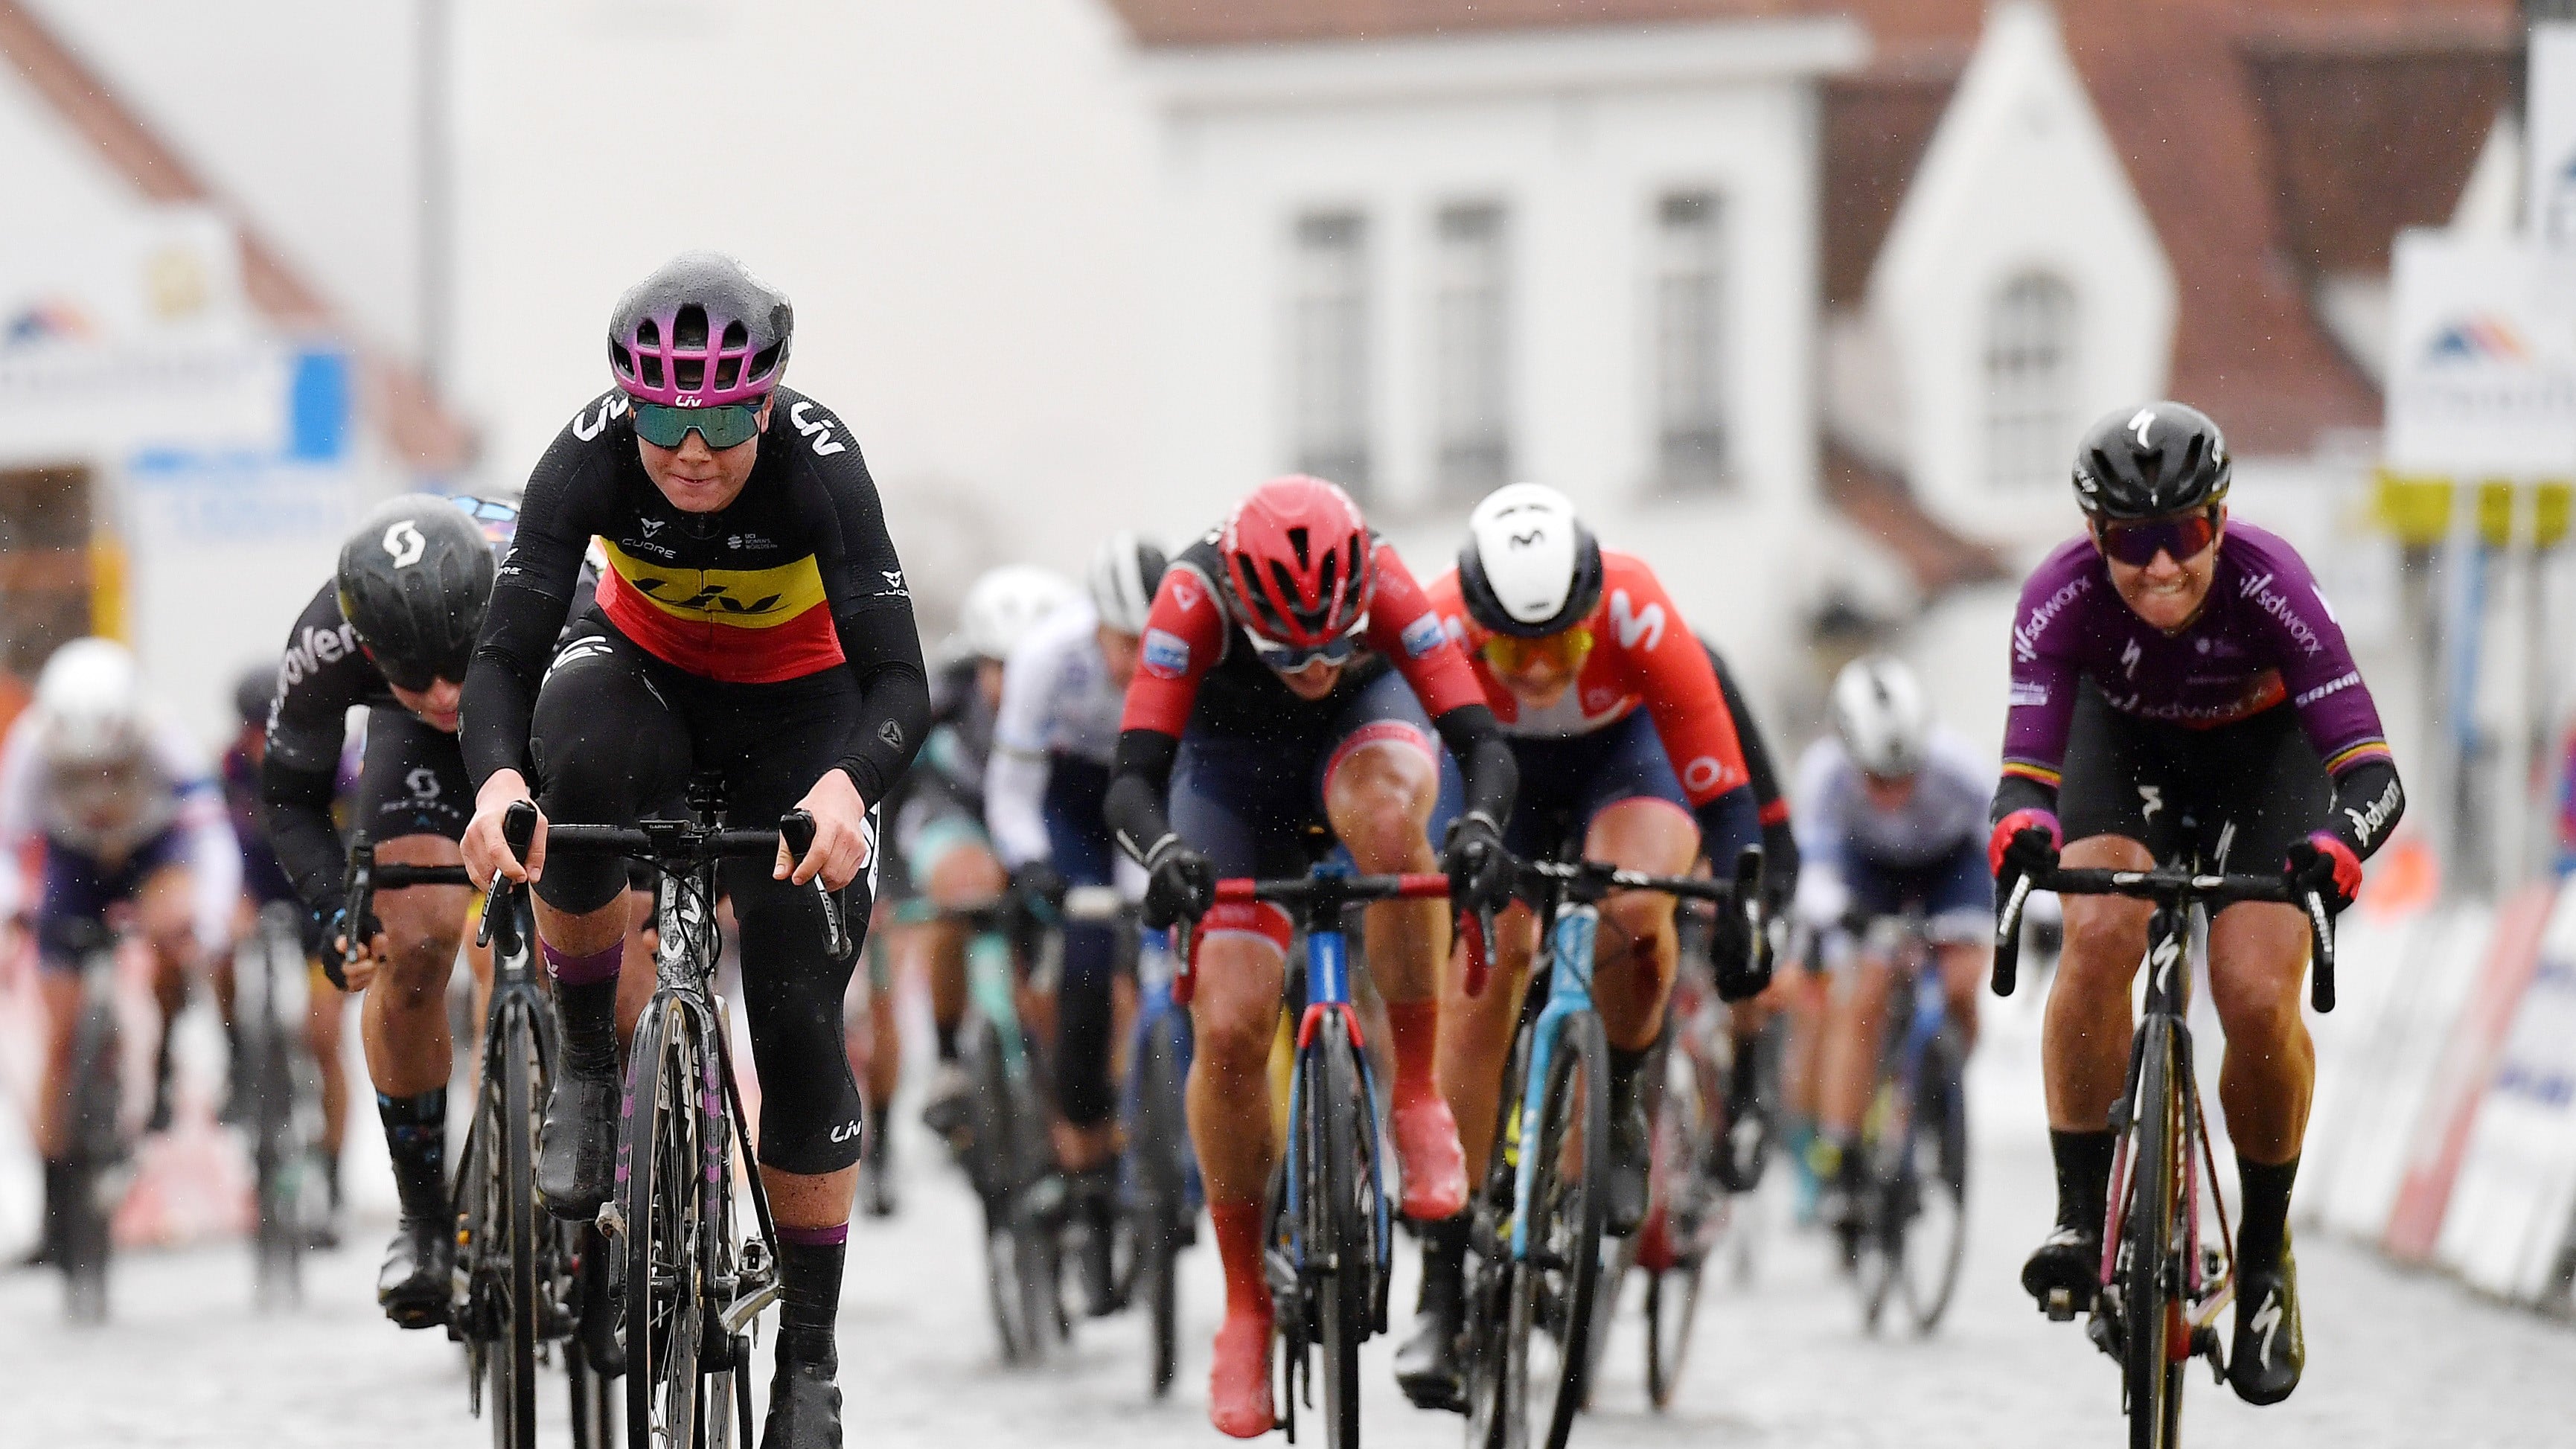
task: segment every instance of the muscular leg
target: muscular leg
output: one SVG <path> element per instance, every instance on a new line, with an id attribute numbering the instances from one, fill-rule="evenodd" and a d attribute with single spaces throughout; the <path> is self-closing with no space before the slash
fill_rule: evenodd
<path id="1" fill-rule="evenodd" d="M 1888 962 L 1872 954 L 1858 960 L 1830 990 L 1819 1064 L 1817 1125 L 1826 1136 L 1845 1141 L 1856 1136 L 1873 1086 L 1879 1045 L 1883 1040 L 1892 971 Z"/>
<path id="2" fill-rule="evenodd" d="M 2240 1156 L 2254 1162 L 2277 1165 L 2298 1156 L 2314 1087 L 2315 1051 L 2301 1012 L 2300 993 L 2307 961 L 2308 925 L 2296 907 L 2269 903 L 2242 903 L 2223 910 L 2210 927 L 2211 998 L 2226 1038 L 2219 1093 L 2230 1134 Z"/>
<path id="3" fill-rule="evenodd" d="M 2131 997 L 2132 982 L 2145 949 L 2146 928 L 2153 908 L 2147 903 L 2109 896 L 2069 896 L 2064 899 L 2065 935 L 2061 961 L 2050 988 L 2043 1028 L 2043 1064 L 2050 1127 L 2063 1133 L 2105 1131 L 2110 1107 L 2124 1087 L 2134 1025 Z M 2150 869 L 2155 862 L 2146 845 L 2122 837 L 2096 836 L 2068 844 L 2061 857 L 2065 868 Z"/>
<path id="4" fill-rule="evenodd" d="M 1942 974 L 1946 1007 L 1960 1034 L 1963 1051 L 1972 1053 L 1979 1037 L 1980 999 L 1991 962 L 1990 948 L 1980 942 L 1951 942 L 1935 947 L 1935 957 Z"/>
<path id="5" fill-rule="evenodd" d="M 196 936 L 193 874 L 184 863 L 164 866 L 144 878 L 134 896 L 138 928 L 151 958 L 153 988 L 160 1024 L 153 1119 L 156 1128 L 166 1123 L 173 1038 L 172 1025 L 184 1009 L 203 949 Z"/>
<path id="6" fill-rule="evenodd" d="M 1381 740 L 1353 748 L 1328 775 L 1325 785 L 1326 811 L 1335 832 L 1362 873 L 1429 872 L 1439 867 L 1426 832 L 1438 794 L 1438 766 L 1430 756 L 1407 744 Z M 1450 921 L 1444 900 L 1379 902 L 1364 910 L 1364 938 L 1371 974 L 1390 1005 L 1429 1004 L 1436 999 L 1440 964 L 1448 954 Z"/>
<path id="7" fill-rule="evenodd" d="M 1620 892 L 1604 901 L 1596 948 L 1594 1000 L 1610 1046 L 1617 1051 L 1641 1052 L 1651 1047 L 1660 1033 L 1677 957 L 1673 898 L 1658 892 Z M 1589 824 L 1585 849 L 1588 858 L 1647 873 L 1673 875 L 1688 872 L 1699 851 L 1699 832 L 1690 816 L 1660 799 L 1631 799 L 1614 802 L 1596 813 Z"/>
<path id="8" fill-rule="evenodd" d="M 409 1098 L 447 1085 L 453 1071 L 453 1045 L 446 1004 L 447 986 L 466 928 L 472 893 L 460 886 L 421 886 L 377 895 L 375 908 L 391 953 L 363 998 L 361 1032 L 370 1080 L 380 1095 Z M 462 864 L 456 843 L 435 835 L 407 835 L 382 842 L 376 849 L 379 863 L 430 866 Z"/>
<path id="9" fill-rule="evenodd" d="M 1444 976 L 1435 1066 L 1437 1081 L 1457 1123 L 1469 1183 L 1480 1182 L 1487 1169 L 1498 1112 L 1503 1067 L 1536 949 L 1538 930 L 1534 915 L 1526 905 L 1516 901 L 1496 919 L 1489 977 L 1480 996 L 1466 994 L 1463 946 L 1454 953 L 1455 967 Z"/>

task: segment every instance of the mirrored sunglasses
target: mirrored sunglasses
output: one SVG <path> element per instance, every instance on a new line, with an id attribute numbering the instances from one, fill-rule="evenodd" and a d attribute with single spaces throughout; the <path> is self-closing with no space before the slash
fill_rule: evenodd
<path id="1" fill-rule="evenodd" d="M 2097 545 L 2105 555 L 2127 566 L 2146 567 L 2162 552 L 2178 563 L 2194 558 L 2213 544 L 2219 529 L 2219 510 L 2212 508 L 2194 514 L 2156 519 L 2102 523 L 2096 526 Z"/>
<path id="2" fill-rule="evenodd" d="M 697 431 L 710 449 L 721 451 L 749 441 L 759 433 L 760 402 L 686 408 L 639 402 L 633 408 L 637 435 L 657 447 L 672 449 L 680 447 L 689 432 Z"/>

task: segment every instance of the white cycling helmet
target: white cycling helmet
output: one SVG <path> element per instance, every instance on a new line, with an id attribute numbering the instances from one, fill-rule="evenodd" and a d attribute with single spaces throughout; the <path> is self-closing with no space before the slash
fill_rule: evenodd
<path id="1" fill-rule="evenodd" d="M 1102 625 L 1125 634 L 1142 636 L 1167 560 L 1161 549 L 1132 531 L 1120 530 L 1105 541 L 1094 556 L 1087 575 L 1088 589 Z"/>
<path id="2" fill-rule="evenodd" d="M 1468 540 L 1459 553 L 1459 577 L 1464 607 L 1480 626 L 1497 633 L 1530 638 L 1550 636 L 1581 623 L 1599 602 L 1605 573 L 1598 543 L 1563 494 L 1542 485 L 1518 482 L 1487 496 L 1470 515 Z"/>
<path id="3" fill-rule="evenodd" d="M 1051 570 L 1029 565 L 1007 565 L 987 571 L 969 589 L 960 613 L 959 640 L 965 653 L 982 659 L 1004 660 L 1029 628 L 1077 595 L 1070 581 Z"/>
<path id="4" fill-rule="evenodd" d="M 1866 773 L 1885 779 L 1909 778 L 1920 770 L 1926 757 L 1932 720 L 1929 703 L 1911 669 L 1888 656 L 1866 656 L 1847 665 L 1837 677 L 1832 690 L 1831 710 L 1834 727 L 1851 761 Z"/>
<path id="5" fill-rule="evenodd" d="M 130 757 L 142 744 L 146 730 L 139 669 L 127 647 L 105 638 L 87 637 L 61 646 L 44 665 L 35 688 L 34 705 L 46 726 L 48 751 L 55 760 L 69 764 L 96 764 Z"/>

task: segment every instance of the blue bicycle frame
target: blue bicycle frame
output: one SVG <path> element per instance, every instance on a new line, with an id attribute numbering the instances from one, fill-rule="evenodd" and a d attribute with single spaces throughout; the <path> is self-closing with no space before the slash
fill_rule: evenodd
<path id="1" fill-rule="evenodd" d="M 1358 1112 L 1367 1146 L 1367 1167 L 1373 1178 L 1375 1267 L 1382 1281 L 1391 1261 L 1391 1223 L 1383 1185 L 1381 1144 L 1378 1135 L 1373 1076 L 1350 994 L 1348 950 L 1337 911 L 1320 921 L 1309 919 L 1306 936 L 1305 1005 L 1297 1031 L 1297 1070 L 1292 1073 L 1289 1122 L 1301 1122 L 1308 1079 L 1321 1070 L 1322 1060 L 1314 1045 L 1318 1030 L 1345 1031 L 1354 1049 L 1361 1099 Z M 1291 1254 L 1301 1274 L 1308 1266 L 1303 1197 L 1305 1134 L 1291 1129 L 1286 1146 L 1286 1220 L 1291 1226 Z M 1350 869 L 1336 861 L 1315 866 L 1314 876 L 1350 876 Z"/>
<path id="2" fill-rule="evenodd" d="M 1506 1144 L 1515 1165 L 1514 1209 L 1509 1250 L 1514 1261 L 1528 1261 L 1527 1225 L 1537 1163 L 1535 1155 L 1522 1149 L 1537 1138 L 1550 1067 L 1567 1020 L 1577 1013 L 1593 1011 L 1591 991 L 1598 923 L 1598 908 L 1588 904 L 1570 904 L 1559 909 L 1550 931 L 1548 999 L 1533 1027 L 1530 1052 L 1517 1125 Z"/>

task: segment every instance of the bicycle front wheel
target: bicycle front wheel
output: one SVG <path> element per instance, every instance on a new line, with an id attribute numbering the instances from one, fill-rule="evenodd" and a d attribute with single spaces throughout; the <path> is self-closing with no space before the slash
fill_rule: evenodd
<path id="1" fill-rule="evenodd" d="M 1143 1298 L 1149 1314 L 1150 1388 L 1155 1399 L 1167 1396 L 1177 1372 L 1177 1276 L 1179 1248 L 1187 1228 L 1189 1162 L 1179 1045 L 1168 1023 L 1151 1031 L 1135 1064 L 1135 1105 L 1130 1187 L 1135 1294 Z"/>
<path id="2" fill-rule="evenodd" d="M 706 1167 L 700 1096 L 705 1087 L 701 1045 L 686 1007 L 676 1001 L 660 1001 L 639 1022 L 630 1058 L 629 1107 L 620 1145 L 627 1342 L 627 1417 L 631 1449 L 670 1449 L 702 1443 L 707 1406 L 701 1397 Z"/>
<path id="3" fill-rule="evenodd" d="M 107 1199 L 109 1177 L 123 1152 L 120 1125 L 122 1099 L 118 1035 L 112 1006 L 104 990 L 85 989 L 83 1010 L 74 1030 L 63 1127 L 70 1171 L 69 1198 L 64 1207 L 59 1248 L 65 1280 L 67 1313 L 74 1322 L 102 1323 L 108 1314 L 107 1286 L 112 1205 Z"/>
<path id="4" fill-rule="evenodd" d="M 249 1095 L 253 1118 L 253 1171 L 256 1208 L 254 1263 L 256 1300 L 264 1307 L 291 1305 L 300 1298 L 300 1257 L 307 1235 L 304 1213 L 306 1153 L 296 1130 L 294 1063 L 288 1036 L 273 1010 L 274 975 L 263 989 L 262 1016 L 253 1029 L 249 1052 Z"/>
<path id="5" fill-rule="evenodd" d="M 2124 1386 L 2132 1449 L 2170 1449 L 2177 1444 L 2186 1335 L 2174 1272 L 2180 1161 L 2183 1150 L 2181 1085 L 2176 1081 L 2173 1025 L 2169 1018 L 2150 1015 L 2140 1028 L 2142 1059 L 2133 1131 L 2132 1189 L 2122 1236 L 2117 1289 L 2122 1323 Z"/>
<path id="6" fill-rule="evenodd" d="M 1374 1327 L 1376 1165 L 1367 1152 L 1358 1116 L 1366 1100 L 1350 1039 L 1337 1020 L 1327 1020 L 1307 1058 L 1304 1241 L 1322 1361 L 1327 1443 L 1333 1449 L 1355 1449 L 1359 1442 L 1359 1346 Z"/>
<path id="7" fill-rule="evenodd" d="M 1607 1048 L 1598 1017 L 1587 1011 L 1566 1016 L 1547 1067 L 1537 1134 L 1523 1148 L 1533 1156 L 1525 1254 L 1512 1263 L 1513 1283 L 1505 1341 L 1506 1412 L 1502 1426 L 1505 1449 L 1538 1443 L 1549 1449 L 1563 1449 L 1584 1398 L 1589 1369 L 1590 1327 L 1600 1264 L 1608 1158 Z"/>
<path id="8" fill-rule="evenodd" d="M 484 1119 L 481 1126 L 496 1196 L 487 1203 L 475 1290 L 492 1295 L 488 1325 L 498 1337 L 485 1357 L 495 1449 L 534 1449 L 539 1315 L 539 1214 L 534 1202 L 533 1157 L 537 1126 L 535 1029 L 522 998 L 504 998 L 483 1085 Z"/>
<path id="9" fill-rule="evenodd" d="M 1905 1224 L 1905 1248 L 1897 1260 L 1903 1298 L 1917 1331 L 1931 1333 L 1947 1310 L 1960 1275 L 1966 1243 L 1965 1221 L 1968 1144 L 1962 1056 L 1955 1033 L 1946 1027 L 1927 1049 L 1916 1084 L 1916 1100 L 1906 1136 L 1905 1157 L 1893 1200 L 1887 1204 L 1891 1219 Z"/>

